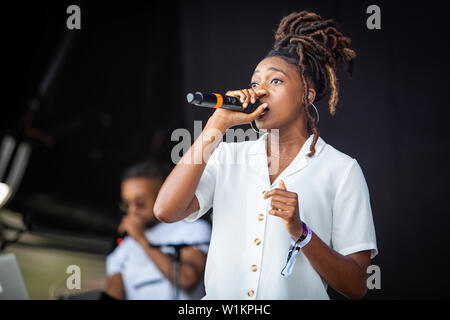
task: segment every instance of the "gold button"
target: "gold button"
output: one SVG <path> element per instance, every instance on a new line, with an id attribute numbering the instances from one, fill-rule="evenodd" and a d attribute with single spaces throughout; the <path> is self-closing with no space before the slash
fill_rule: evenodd
<path id="1" fill-rule="evenodd" d="M 259 214 L 258 217 L 259 222 L 260 221 L 264 220 L 264 214 Z"/>
<path id="2" fill-rule="evenodd" d="M 254 291 L 253 290 L 249 290 L 248 292 L 248 296 L 251 297 L 255 296 L 254 295 Z"/>
<path id="3" fill-rule="evenodd" d="M 254 242 L 257 246 L 261 244 L 261 240 L 258 238 L 257 237 L 254 241 Z"/>
<path id="4" fill-rule="evenodd" d="M 252 265 L 251 267 L 251 271 L 256 272 L 258 268 L 257 269 L 257 265 Z"/>

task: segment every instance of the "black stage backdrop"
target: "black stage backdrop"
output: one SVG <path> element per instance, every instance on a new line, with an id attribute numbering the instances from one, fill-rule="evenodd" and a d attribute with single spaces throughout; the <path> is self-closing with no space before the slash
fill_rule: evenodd
<path id="1" fill-rule="evenodd" d="M 340 73 L 340 98 L 336 116 L 327 115 L 326 99 L 318 103 L 321 135 L 326 142 L 358 160 L 364 173 L 369 187 L 380 255 L 372 261 L 381 268 L 381 290 L 368 291 L 366 299 L 417 298 L 448 298 L 449 275 L 447 271 L 449 251 L 446 241 L 450 223 L 447 194 L 449 177 L 447 156 L 448 140 L 446 124 L 449 115 L 447 98 L 448 90 L 447 11 L 442 2 L 429 1 L 421 5 L 405 1 L 278 1 L 268 2 L 244 1 L 164 1 L 115 3 L 86 1 L 8 4 L 3 7 L 4 50 L 8 55 L 5 68 L 8 85 L 1 107 L 1 132 L 32 143 L 33 152 L 21 187 L 9 207 L 23 211 L 31 222 L 68 231 L 67 219 L 73 219 L 71 232 L 111 234 L 115 225 L 109 220 L 117 218 L 120 173 L 125 166 L 148 157 L 170 160 L 170 151 L 175 142 L 170 141 L 171 132 L 178 127 L 188 128 L 193 134 L 194 120 L 206 121 L 212 111 L 192 107 L 184 102 L 185 92 L 198 90 L 218 92 L 247 87 L 254 68 L 270 49 L 277 24 L 283 16 L 293 11 L 308 9 L 335 19 L 345 35 L 351 37 L 357 56 L 352 80 Z M 70 43 L 66 58 L 44 96 L 40 97 L 40 108 L 36 111 L 33 126 L 55 138 L 51 145 L 24 134 L 25 113 L 41 82 L 60 43 L 69 33 Z M 82 11 L 82 30 L 68 32 L 65 26 L 67 15 L 65 11 L 69 4 L 78 4 Z M 381 9 L 381 30 L 370 30 L 366 27 L 367 7 L 376 3 Z M 339 294 L 329 291 L 332 297 L 339 298 Z M 95 220 L 86 222 L 86 215 Z"/>

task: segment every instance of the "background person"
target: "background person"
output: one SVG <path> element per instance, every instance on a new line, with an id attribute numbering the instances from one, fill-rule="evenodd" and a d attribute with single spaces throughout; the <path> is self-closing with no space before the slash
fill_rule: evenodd
<path id="1" fill-rule="evenodd" d="M 165 175 L 163 168 L 147 161 L 127 169 L 122 180 L 121 189 L 122 207 L 126 214 L 123 218 L 118 229 L 120 234 L 126 233 L 127 235 L 114 251 L 108 255 L 106 263 L 107 274 L 109 277 L 105 290 L 106 295 L 116 299 L 174 299 L 174 279 L 173 260 L 167 253 L 174 253 L 170 247 L 152 248 L 151 245 L 186 243 L 202 243 L 209 242 L 210 236 L 210 226 L 206 221 L 201 220 L 193 224 L 182 221 L 172 224 L 160 223 L 155 217 L 153 211 L 153 205 Z M 181 262 L 179 275 L 180 299 L 199 299 L 204 295 L 203 276 L 206 261 L 207 245 L 197 247 L 187 247 L 181 250 Z"/>

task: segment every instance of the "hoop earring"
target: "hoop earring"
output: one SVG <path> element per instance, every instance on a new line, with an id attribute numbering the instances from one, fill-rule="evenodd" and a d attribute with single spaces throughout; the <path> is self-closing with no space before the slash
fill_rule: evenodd
<path id="1" fill-rule="evenodd" d="M 253 120 L 252 122 L 251 120 L 250 125 L 253 130 L 254 131 L 258 134 L 260 134 L 265 133 L 258 130 L 255 130 L 253 126 Z"/>
<path id="2" fill-rule="evenodd" d="M 317 122 L 315 123 L 319 123 L 319 113 L 317 109 L 313 103 L 311 102 L 309 102 L 314 108 L 317 115 Z"/>

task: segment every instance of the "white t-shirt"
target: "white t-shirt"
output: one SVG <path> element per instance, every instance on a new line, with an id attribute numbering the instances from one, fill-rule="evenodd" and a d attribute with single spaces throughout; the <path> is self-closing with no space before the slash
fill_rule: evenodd
<path id="1" fill-rule="evenodd" d="M 206 265 L 205 278 L 206 299 L 329 299 L 326 291 L 327 285 L 311 265 L 302 252 L 298 254 L 290 278 L 281 275 L 292 239 L 286 230 L 281 218 L 269 215 L 270 199 L 263 200 L 263 191 L 275 188 L 280 180 L 284 180 L 287 190 L 298 194 L 301 220 L 305 222 L 318 237 L 336 251 L 343 255 L 371 249 L 371 259 L 378 253 L 368 188 L 361 169 L 356 160 L 330 146 L 320 136 L 316 144 L 316 154 L 311 158 L 307 157 L 314 135 L 310 136 L 289 166 L 270 184 L 266 147 L 268 134 L 266 133 L 257 140 L 234 143 L 221 142 L 211 155 L 200 180 L 195 193 L 199 202 L 200 209 L 187 217 L 185 221 L 195 221 L 213 206 L 213 220 L 211 241 Z"/>
<path id="2" fill-rule="evenodd" d="M 148 256 L 140 244 L 136 242 L 132 237 L 126 236 L 123 241 L 112 253 L 107 256 L 106 263 L 106 272 L 109 277 L 117 273 L 121 273 L 127 300 L 170 300 L 174 298 L 174 286 L 162 273 Z M 205 220 L 199 220 L 193 224 L 182 221 L 170 224 L 160 223 L 150 229 L 146 230 L 145 235 L 152 245 L 157 245 L 163 244 L 198 243 L 209 242 L 211 233 L 210 225 Z M 204 295 L 204 284 L 201 280 L 198 285 L 190 292 L 179 291 L 179 298 L 184 300 L 193 299 L 201 299 Z M 167 254 L 175 252 L 173 247 L 162 247 L 161 251 Z M 204 245 L 197 247 L 207 254 L 208 245 Z"/>

